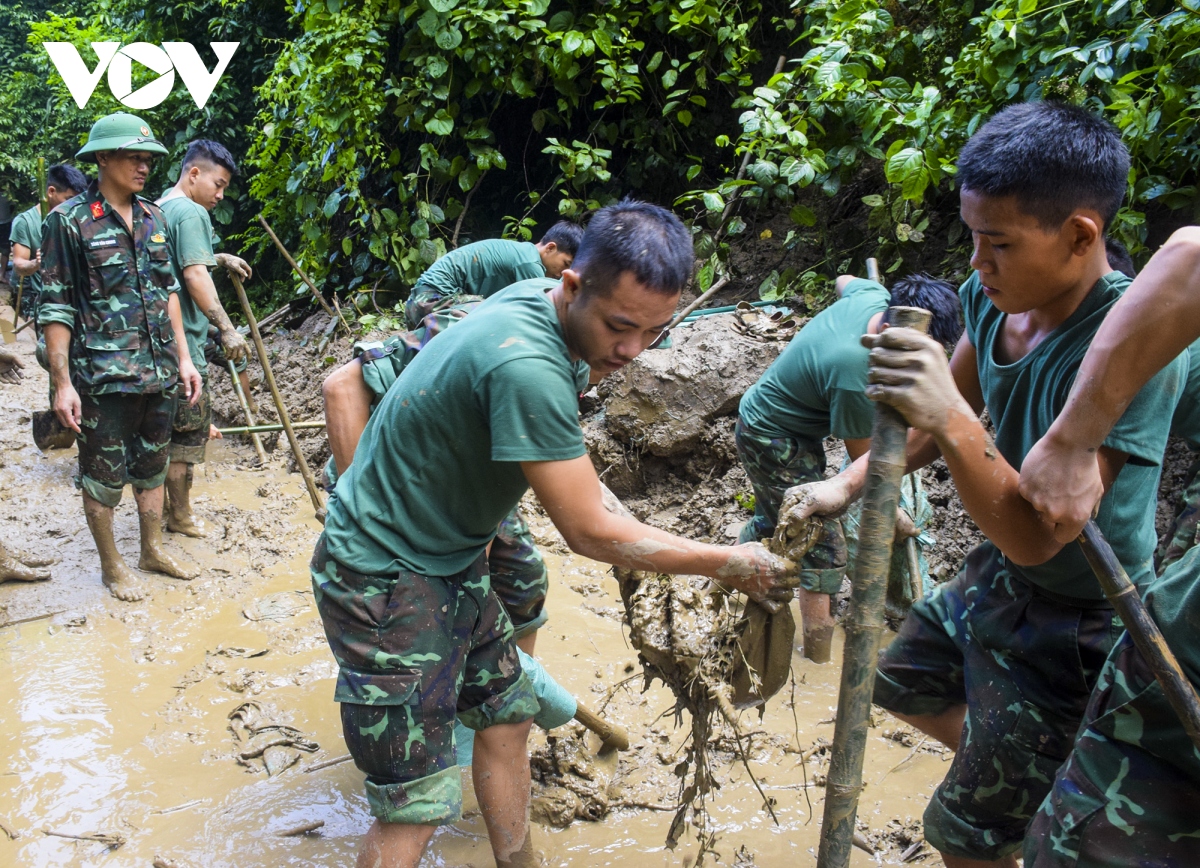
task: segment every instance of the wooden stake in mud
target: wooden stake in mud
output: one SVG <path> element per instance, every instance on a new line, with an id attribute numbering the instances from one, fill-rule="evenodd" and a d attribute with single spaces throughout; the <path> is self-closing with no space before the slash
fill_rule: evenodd
<path id="1" fill-rule="evenodd" d="M 319 511 L 324 509 L 323 499 L 303 453 L 300 448 L 285 405 L 276 383 L 265 346 L 243 285 L 239 276 L 231 271 L 229 276 L 234 286 L 248 323 L 255 348 L 263 369 L 264 375 L 276 406 L 282 427 L 288 439 L 315 509 Z"/>
<path id="2" fill-rule="evenodd" d="M 884 611 L 900 488 L 906 465 L 907 424 L 898 411 L 884 404 L 876 404 L 865 491 L 862 508 L 858 550 L 853 570 L 849 615 L 845 622 L 845 642 L 838 703 L 827 784 L 817 868 L 844 868 L 849 865 L 859 796 L 862 788 L 862 769 L 877 661 L 884 626 Z M 932 314 L 919 308 L 891 307 L 888 321 L 894 326 L 927 330 Z"/>
<path id="3" fill-rule="evenodd" d="M 1200 698 L 1179 664 L 1130 579 L 1094 521 L 1089 521 L 1085 526 L 1078 541 L 1107 598 L 1123 622 L 1137 649 L 1150 667 L 1193 744 L 1200 750 Z"/>
<path id="4" fill-rule="evenodd" d="M 241 406 L 248 425 L 252 427 L 257 424 L 249 405 L 248 399 L 244 392 L 235 366 L 232 361 L 226 361 L 227 366 L 235 393 Z M 251 435 L 252 442 L 261 465 L 266 465 L 265 451 L 261 439 L 258 433 L 254 431 Z"/>
<path id="5" fill-rule="evenodd" d="M 352 334 L 351 329 L 339 310 L 335 312 L 325 300 L 316 286 L 282 244 L 262 214 L 256 217 L 285 259 L 302 280 L 309 288 L 315 299 L 331 318 L 338 318 L 348 334 Z"/>
<path id="6" fill-rule="evenodd" d="M 574 718 L 591 731 L 597 734 L 603 743 L 619 751 L 628 750 L 630 745 L 628 731 L 623 727 L 605 720 L 576 701 L 576 711 Z"/>

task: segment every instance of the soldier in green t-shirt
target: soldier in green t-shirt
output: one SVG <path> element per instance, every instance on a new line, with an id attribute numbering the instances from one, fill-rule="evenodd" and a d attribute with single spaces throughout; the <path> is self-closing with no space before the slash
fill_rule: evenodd
<path id="1" fill-rule="evenodd" d="M 418 328 L 428 314 L 449 306 L 485 299 L 507 286 L 526 279 L 546 277 L 558 279 L 566 268 L 570 267 L 583 233 L 582 226 L 566 221 L 560 221 L 552 226 L 538 243 L 493 239 L 471 243 L 447 252 L 423 273 L 412 290 L 406 304 L 406 318 L 410 329 Z"/>
<path id="2" fill-rule="evenodd" d="M 190 500 L 195 464 L 203 462 L 212 419 L 206 348 L 210 326 L 218 329 L 218 339 L 226 359 L 238 363 L 248 358 L 248 343 L 232 324 L 217 295 L 209 269 L 220 264 L 246 281 L 252 275 L 249 265 L 239 257 L 212 251 L 216 240 L 208 213 L 218 205 L 238 168 L 227 148 L 216 142 L 202 139 L 191 142 L 185 152 L 178 182 L 158 200 L 169 227 L 171 261 L 177 279 L 185 291 L 179 294 L 181 314 L 191 356 L 205 383 L 199 403 L 178 409 L 173 427 L 166 485 L 168 531 L 201 538 L 207 533 L 204 524 L 193 515 Z"/>
<path id="3" fill-rule="evenodd" d="M 126 484 L 133 485 L 141 533 L 140 568 L 187 579 L 196 574 L 163 549 L 161 516 L 171 428 L 180 391 L 185 401 L 198 402 L 202 383 L 189 354 L 177 297 L 179 285 L 172 272 L 165 219 L 157 206 L 139 196 L 156 156 L 168 153 L 140 117 L 118 112 L 96 121 L 77 156 L 96 160 L 99 178 L 84 193 L 57 206 L 43 224 L 43 291 L 37 318 L 45 336 L 53 393 L 52 405 L 60 423 L 78 434 L 80 474 L 84 511 L 100 555 L 102 580 L 119 600 L 132 601 L 143 597 L 137 578 L 115 547 L 112 515 Z"/>
<path id="4" fill-rule="evenodd" d="M 844 440 L 850 461 L 867 452 L 874 411 L 865 394 L 867 353 L 860 340 L 863 334 L 876 334 L 885 327 L 888 304 L 922 307 L 935 313 L 930 332 L 942 343 L 951 348 L 961 333 L 959 302 L 952 285 L 920 274 L 898 280 L 891 292 L 870 280 L 838 278 L 839 300 L 812 319 L 740 400 L 735 445 L 755 494 L 754 516 L 745 524 L 738 539 L 744 542 L 773 536 L 780 504 L 787 488 L 825 478 L 826 465 L 823 442 L 829 436 Z M 830 595 L 839 589 L 847 564 L 847 544 L 840 519 L 824 519 L 822 539 L 802 561 L 800 602 L 806 658 L 826 663 L 830 656 L 833 622 L 830 612 Z M 907 534 L 918 533 L 910 519 L 916 514 L 916 489 L 909 485 L 914 494 L 901 524 Z"/>
<path id="5" fill-rule="evenodd" d="M 11 234 L 13 266 L 17 275 L 25 278 L 21 292 L 20 315 L 26 319 L 33 319 L 36 315 L 42 284 L 40 273 L 43 217 L 39 203 L 21 213 L 13 220 Z M 87 177 L 78 169 L 68 164 L 62 163 L 51 166 L 46 172 L 47 187 L 45 192 L 48 205 L 51 209 L 85 191 L 88 185 Z"/>
<path id="6" fill-rule="evenodd" d="M 1023 853 L 1027 868 L 1099 868 L 1111 865 L 1185 866 L 1195 864 L 1200 828 L 1200 756 L 1128 633 L 1122 635 L 1100 674 L 1072 752 L 1030 827 Z M 1038 508 L 1059 539 L 1074 539 L 1105 489 L 1105 477 L 1097 457 L 1099 449 L 1128 406 L 1158 371 L 1200 340 L 1200 228 L 1179 229 L 1153 257 L 1106 318 L 1080 366 L 1077 386 L 1055 423 L 1029 453 L 1021 471 L 1021 492 Z M 1193 547 L 1151 583 L 1145 594 L 1148 609 L 1192 685 L 1200 687 L 1200 644 L 1197 640 L 1200 606 L 1200 548 Z"/>
<path id="7" fill-rule="evenodd" d="M 526 740 L 538 700 L 519 662 L 511 623 L 491 586 L 485 553 L 500 524 L 530 486 L 573 552 L 610 563 L 652 571 L 710 576 L 763 599 L 787 598 L 787 565 L 756 542 L 732 547 L 693 543 L 608 511 L 579 426 L 577 396 L 592 370 L 609 374 L 661 339 L 694 266 L 690 233 L 673 214 L 655 206 L 628 201 L 597 211 L 562 282 L 532 280 L 507 288 L 420 350 L 371 416 L 351 463 L 330 497 L 326 524 L 311 563 L 315 598 L 339 669 L 336 689 L 347 746 L 366 776 L 367 801 L 376 820 L 366 836 L 360 863 L 415 867 L 435 828 L 461 817 L 461 789 L 453 735 L 456 716 L 476 733 L 472 774 L 498 867 L 537 865 L 528 834 L 529 774 Z"/>
<path id="8" fill-rule="evenodd" d="M 1061 540 L 1017 489 L 1023 459 L 1065 406 L 1081 362 L 1105 316 L 1131 281 L 1108 266 L 1103 235 L 1124 199 L 1130 158 L 1115 127 L 1083 108 L 1046 101 L 1009 106 L 987 121 L 962 149 L 957 165 L 962 217 L 974 237 L 973 273 L 960 291 L 967 330 L 948 365 L 940 344 L 910 329 L 892 329 L 863 340 L 871 348 L 867 396 L 894 406 L 915 430 L 909 440 L 909 469 L 943 456 L 964 506 L 988 540 L 969 554 L 958 576 L 915 604 L 898 635 L 880 656 L 873 701 L 956 750 L 954 762 L 925 812 L 925 838 L 941 852 L 948 867 L 987 864 L 1013 867 L 1031 818 L 1071 748 L 1092 688 L 1121 628 L 1077 542 Z M 1121 419 L 1096 446 L 1104 493 L 1096 520 L 1134 581 L 1144 586 L 1153 579 L 1154 524 L 1161 459 L 1182 381 L 1182 363 L 1176 360 L 1129 402 Z M 862 459 L 839 477 L 788 495 L 780 521 L 842 507 L 863 485 L 867 463 Z M 995 430 L 994 441 L 978 417 L 986 407 Z"/>

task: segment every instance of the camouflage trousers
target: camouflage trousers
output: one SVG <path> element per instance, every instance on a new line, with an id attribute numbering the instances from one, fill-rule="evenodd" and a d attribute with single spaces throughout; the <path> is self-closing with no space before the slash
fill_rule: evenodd
<path id="1" fill-rule="evenodd" d="M 40 296 L 40 292 L 29 285 L 28 279 L 21 293 L 20 316 L 26 320 L 36 320 Z M 40 327 L 35 321 L 34 328 L 36 333 L 40 335 Z"/>
<path id="2" fill-rule="evenodd" d="M 211 397 L 209 393 L 210 378 L 204 377 L 200 399 L 193 407 L 185 398 L 179 400 L 171 435 L 169 455 L 171 460 L 192 464 L 203 463 L 212 419 Z"/>
<path id="3" fill-rule="evenodd" d="M 447 294 L 438 289 L 418 281 L 410 293 L 405 305 L 405 312 L 408 328 L 416 330 L 425 325 L 426 317 L 452 307 L 456 308 L 466 305 L 472 307 L 483 300 L 481 296 L 465 294 Z"/>
<path id="4" fill-rule="evenodd" d="M 1200 754 L 1185 733 L 1154 676 L 1126 633 L 1119 641 L 1101 673 L 1072 754 L 1058 772 L 1051 791 L 1031 825 L 1024 849 L 1025 868 L 1098 868 L 1102 866 L 1138 866 L 1144 868 L 1188 868 L 1200 863 Z"/>
<path id="5" fill-rule="evenodd" d="M 772 537 L 778 520 L 778 514 L 786 490 L 796 485 L 825 479 L 826 461 L 822 444 L 815 445 L 793 438 L 774 438 L 755 432 L 739 418 L 735 430 L 735 444 L 739 458 L 749 478 L 755 498 L 754 515 L 741 530 L 739 542 L 750 542 Z M 846 542 L 841 521 L 835 518 L 824 519 L 824 534 L 822 539 L 803 559 L 799 585 L 806 590 L 830 594 L 839 591 L 848 561 Z"/>
<path id="6" fill-rule="evenodd" d="M 359 769 L 366 773 L 366 791 L 372 814 L 384 822 L 433 825 L 452 823 L 462 818 L 461 782 L 456 762 L 455 717 L 472 730 L 529 720 L 541 709 L 532 684 L 521 668 L 510 622 L 492 590 L 482 554 L 467 570 L 450 577 L 425 577 L 405 570 L 391 576 L 363 576 L 329 557 L 323 534 L 318 540 L 310 566 L 315 597 L 329 644 L 340 667 L 334 697 L 340 704 L 345 742 Z"/>
<path id="7" fill-rule="evenodd" d="M 81 433 L 77 436 L 80 475 L 75 482 L 88 496 L 106 506 L 115 507 L 120 503 L 124 486 L 130 483 L 135 489 L 148 490 L 162 486 L 166 475 L 173 420 L 176 412 L 176 391 L 165 393 L 121 394 L 99 394 L 81 393 Z"/>
<path id="8" fill-rule="evenodd" d="M 1020 849 L 1028 823 L 1051 788 L 1056 771 L 1069 754 L 1092 689 L 1122 627 L 1105 602 L 1072 604 L 1022 580 L 1006 568 L 1003 557 L 989 542 L 972 550 L 958 576 L 915 603 L 897 636 L 880 656 L 873 701 L 890 711 L 908 715 L 932 715 L 966 703 L 967 709 L 961 740 L 948 773 L 935 792 L 924 814 L 925 838 L 941 852 L 969 859 L 994 861 Z"/>
<path id="9" fill-rule="evenodd" d="M 1156 556 L 1159 572 L 1177 561 L 1198 542 L 1197 538 L 1200 533 L 1200 458 L 1192 463 L 1187 472 L 1188 481 L 1182 496 L 1182 503 L 1166 535 L 1166 542 L 1160 546 Z"/>

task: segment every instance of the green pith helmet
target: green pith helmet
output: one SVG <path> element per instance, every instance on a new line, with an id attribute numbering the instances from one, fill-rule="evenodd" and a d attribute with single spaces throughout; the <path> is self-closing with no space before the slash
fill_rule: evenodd
<path id="1" fill-rule="evenodd" d="M 141 118 L 133 114 L 118 112 L 106 116 L 95 122 L 91 128 L 87 143 L 76 153 L 76 158 L 99 152 L 125 149 L 143 151 L 161 155 L 168 155 L 168 151 L 163 144 L 156 139 L 147 123 Z"/>

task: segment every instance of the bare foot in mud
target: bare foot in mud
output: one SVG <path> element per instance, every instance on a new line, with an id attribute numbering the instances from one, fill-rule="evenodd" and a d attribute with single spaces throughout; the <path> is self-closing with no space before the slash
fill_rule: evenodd
<path id="1" fill-rule="evenodd" d="M 139 577 L 122 562 L 108 569 L 102 568 L 102 581 L 116 599 L 126 602 L 136 602 L 144 599 L 146 595 L 145 591 L 139 586 Z"/>
<path id="2" fill-rule="evenodd" d="M 14 557 L 2 557 L 0 561 L 0 582 L 11 581 L 23 581 L 28 582 L 49 580 L 52 576 L 48 570 L 31 568 Z"/>
<path id="3" fill-rule="evenodd" d="M 183 580 L 190 580 L 196 577 L 197 571 L 182 564 L 162 549 L 157 547 L 144 546 L 138 564 L 139 569 L 166 574 L 171 577 Z"/>
<path id="4" fill-rule="evenodd" d="M 166 527 L 169 532 L 182 534 L 192 538 L 205 538 L 208 533 L 208 529 L 204 522 L 196 518 L 189 512 L 178 517 L 173 510 L 168 512 Z"/>
<path id="5" fill-rule="evenodd" d="M 50 566 L 58 562 L 59 558 L 54 556 L 40 555 L 35 555 L 18 550 L 9 549 L 11 557 L 28 567 L 32 567 L 37 568 Z"/>

